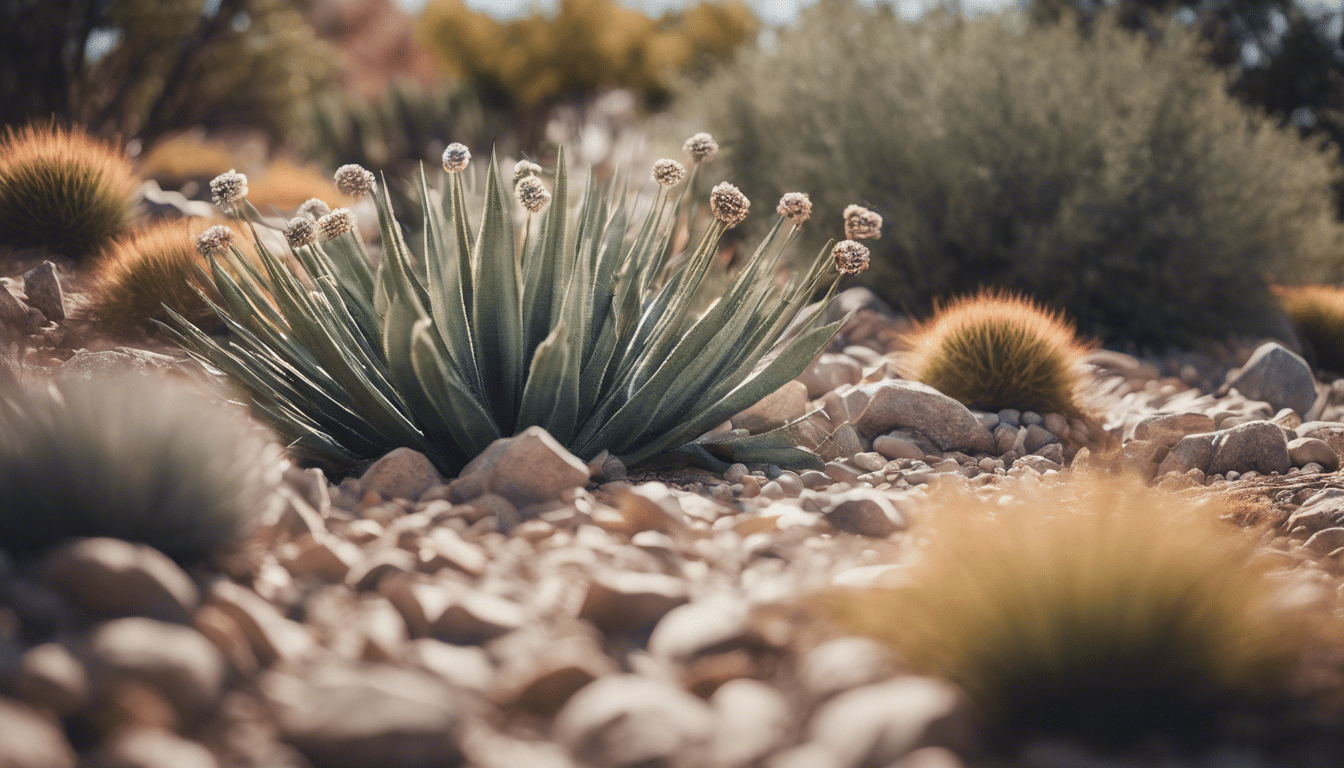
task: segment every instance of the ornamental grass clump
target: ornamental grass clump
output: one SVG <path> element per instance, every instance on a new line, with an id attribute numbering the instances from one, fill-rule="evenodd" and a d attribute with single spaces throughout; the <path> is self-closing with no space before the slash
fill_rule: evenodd
<path id="1" fill-rule="evenodd" d="M 0 245 L 21 248 L 40 248 L 81 261 L 97 259 L 130 224 L 135 178 L 128 160 L 111 146 L 76 129 L 30 126 L 17 130 L 9 129 L 0 144 Z"/>
<path id="2" fill-rule="evenodd" d="M 225 226 L 198 219 L 163 220 L 135 231 L 116 242 L 96 267 L 94 285 L 90 298 L 90 313 L 108 333 L 120 337 L 130 337 L 159 330 L 155 323 L 170 320 L 165 306 L 208 332 L 222 331 L 224 326 L 202 294 L 218 302 L 218 296 L 210 282 L 201 275 L 209 253 L 222 254 L 232 241 L 251 251 L 239 240 L 241 233 Z"/>
<path id="3" fill-rule="evenodd" d="M 946 302 L 929 318 L 903 337 L 910 352 L 909 370 L 913 377 L 972 408 L 992 412 L 1004 409 L 1083 416 L 1077 397 L 1081 381 L 1078 365 L 1081 357 L 1092 348 L 1075 337 L 1074 327 L 1061 313 L 1023 296 L 992 290 L 985 290 Z"/>
<path id="4" fill-rule="evenodd" d="M 173 329 L 181 343 L 232 377 L 299 456 L 338 472 L 368 462 L 400 446 L 423 452 L 444 472 L 453 473 L 496 439 L 539 425 L 584 460 L 606 450 L 630 463 L 678 449 L 713 467 L 726 459 L 818 466 L 821 460 L 796 446 L 803 422 L 766 435 L 689 443 L 802 373 L 840 326 L 818 324 L 819 312 L 789 331 L 790 325 L 817 293 L 835 290 L 827 251 L 817 254 L 809 269 L 777 285 L 774 272 L 787 240 L 778 222 L 718 298 L 701 313 L 692 303 L 726 230 L 746 217 L 750 203 L 732 184 L 719 184 L 711 197 L 714 219 L 679 253 L 675 234 L 698 164 L 679 193 L 660 183 L 641 221 L 635 221 L 624 193 L 598 190 L 591 175 L 576 196 L 561 151 L 549 188 L 526 166 L 516 182 L 517 202 L 526 209 L 520 238 L 505 180 L 493 157 L 487 170 L 484 211 L 469 221 L 463 173 L 472 157 L 465 145 L 453 144 L 443 154 L 446 188 L 442 197 L 419 175 L 424 251 L 412 255 L 381 179 L 373 187 L 384 251 L 375 270 L 349 228 L 350 211 L 334 211 L 315 222 L 317 239 L 291 225 L 289 241 L 302 276 L 257 242 L 264 269 L 250 268 L 233 249 L 211 265 L 220 316 L 235 335 L 226 345 L 211 339 L 185 319 L 174 317 Z M 674 180 L 663 163 L 662 180 Z"/>
<path id="5" fill-rule="evenodd" d="M 1215 499 L 1199 501 L 1150 489 L 1133 480 L 1112 478 L 1034 486 L 998 499 L 959 490 L 933 496 L 920 538 L 928 541 L 914 556 L 901 588 L 829 592 L 822 601 L 842 629 L 883 639 L 914 671 L 945 677 L 963 688 L 1004 741 L 1010 744 L 1045 735 L 1078 738 L 1093 746 L 1125 744 L 1155 734 L 1181 739 L 1212 735 L 1231 715 L 1287 702 L 1294 674 L 1317 638 L 1304 617 L 1279 606 L 1277 591 L 1244 531 L 1218 518 L 1226 512 Z"/>
<path id="6" fill-rule="evenodd" d="M 1344 374 L 1344 290 L 1334 286 L 1320 285 L 1304 285 L 1300 286 L 1275 286 L 1275 293 L 1280 303 L 1294 322 L 1313 353 L 1319 367 Z"/>
<path id="7" fill-rule="evenodd" d="M 200 561 L 240 537 L 278 480 L 279 450 L 269 437 L 236 408 L 216 402 L 184 385 L 140 375 L 118 379 L 70 380 L 0 393 L 0 547 L 13 557 L 34 557 L 70 538 L 106 536 L 145 543 L 184 563 Z"/>

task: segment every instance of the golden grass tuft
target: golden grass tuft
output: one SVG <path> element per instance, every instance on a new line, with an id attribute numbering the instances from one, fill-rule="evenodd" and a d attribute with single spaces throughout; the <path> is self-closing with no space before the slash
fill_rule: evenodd
<path id="1" fill-rule="evenodd" d="M 999 737 L 1009 742 L 1037 735 L 1065 735 L 1118 746 L 1156 733 L 1177 737 L 1210 733 L 1222 715 L 1286 701 L 1288 681 L 1313 637 L 1304 616 L 1275 607 L 1276 590 L 1260 561 L 1252 560 L 1254 537 L 1219 518 L 1225 511 L 1216 500 L 1197 501 L 1156 491 L 1128 478 L 1094 478 L 1041 486 L 997 500 L 950 489 L 933 495 L 924 527 L 914 533 L 927 542 L 913 558 L 905 588 L 828 593 L 821 602 L 842 628 L 885 640 L 915 670 L 944 677 L 960 685 L 988 717 Z"/>
<path id="2" fill-rule="evenodd" d="M 0 143 L 0 244 L 21 248 L 41 248 L 79 260 L 95 260 L 130 223 L 133 205 L 131 199 L 136 183 L 132 168 L 124 155 L 109 144 L 80 131 L 50 126 L 29 126 L 17 130 L 9 129 Z"/>
<path id="3" fill-rule="evenodd" d="M 211 283 L 197 279 L 196 266 L 208 268 L 208 264 L 195 248 L 196 237 L 208 227 L 222 222 L 199 219 L 165 220 L 133 232 L 116 243 L 99 266 L 90 303 L 90 313 L 110 335 L 125 338 L 155 333 L 154 321 L 168 322 L 164 304 L 207 331 L 222 331 L 223 325 L 195 289 L 199 288 L 218 302 L 218 295 Z M 250 253 L 250 234 L 233 222 L 223 222 L 236 232 L 235 245 L 246 254 Z"/>
<path id="4" fill-rule="evenodd" d="M 1084 415 L 1076 400 L 1080 381 L 1076 363 L 1091 348 L 1076 337 L 1073 326 L 1058 310 L 1051 310 L 1028 298 L 999 290 L 982 290 L 977 294 L 955 298 L 940 306 L 934 315 L 904 337 L 912 353 L 911 374 L 918 380 L 971 407 L 990 412 L 1008 408 L 1074 416 Z"/>
<path id="5" fill-rule="evenodd" d="M 1275 286 L 1273 290 L 1281 305 L 1297 325 L 1314 352 L 1318 366 L 1336 372 L 1344 373 L 1344 289 L 1326 285 L 1302 285 L 1298 286 Z"/>

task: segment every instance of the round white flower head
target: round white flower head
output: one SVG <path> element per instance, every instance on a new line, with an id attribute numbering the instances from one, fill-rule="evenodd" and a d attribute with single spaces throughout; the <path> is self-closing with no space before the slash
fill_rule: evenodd
<path id="1" fill-rule="evenodd" d="M 782 196 L 776 209 L 779 215 L 790 221 L 795 226 L 800 225 L 809 219 L 812 211 L 812 204 L 808 195 L 800 192 L 789 192 Z"/>
<path id="2" fill-rule="evenodd" d="M 882 216 L 866 208 L 856 205 L 850 205 L 844 210 L 845 234 L 847 239 L 855 240 L 862 239 L 876 239 L 881 237 Z"/>
<path id="3" fill-rule="evenodd" d="M 870 250 L 865 246 L 852 240 L 847 239 L 836 244 L 832 252 L 837 272 L 848 275 L 856 275 L 866 270 L 870 263 Z"/>
<path id="4" fill-rule="evenodd" d="M 309 218 L 300 216 L 290 220 L 284 232 L 284 236 L 290 247 L 296 249 L 302 246 L 314 244 L 317 240 L 317 227 L 315 221 Z"/>
<path id="5" fill-rule="evenodd" d="M 213 201 L 218 205 L 222 206 L 233 205 L 245 199 L 248 193 L 247 179 L 245 175 L 232 170 L 220 174 L 209 183 Z"/>
<path id="6" fill-rule="evenodd" d="M 707 162 L 713 159 L 719 150 L 719 146 L 710 133 L 701 132 L 693 135 L 687 139 L 683 146 L 683 150 L 691 159 L 693 163 Z"/>
<path id="7" fill-rule="evenodd" d="M 373 189 L 375 182 L 375 175 L 358 164 L 347 164 L 338 168 L 334 175 L 336 187 L 344 195 L 358 199 L 368 195 Z"/>
<path id="8" fill-rule="evenodd" d="M 325 201 L 317 198 L 311 198 L 298 207 L 297 213 L 298 215 L 315 221 L 328 214 L 331 213 L 331 209 Z"/>
<path id="9" fill-rule="evenodd" d="M 197 252 L 206 257 L 223 255 L 235 238 L 234 232 L 226 226 L 216 225 L 207 229 L 197 237 L 195 245 Z"/>
<path id="10" fill-rule="evenodd" d="M 746 218 L 751 203 L 742 192 L 735 186 L 727 182 L 721 182 L 712 189 L 710 197 L 710 206 L 715 218 L 724 223 L 730 228 L 737 225 Z"/>
<path id="11" fill-rule="evenodd" d="M 354 226 L 354 219 L 350 210 L 345 208 L 338 208 L 317 220 L 316 225 L 319 239 L 324 241 L 334 239 L 352 230 Z"/>
<path id="12" fill-rule="evenodd" d="M 550 201 L 551 194 L 536 176 L 526 176 L 519 180 L 515 188 L 515 195 L 521 205 L 531 213 L 536 213 Z"/>
<path id="13" fill-rule="evenodd" d="M 662 187 L 671 187 L 679 183 L 686 176 L 686 168 L 679 162 L 672 159 L 660 159 L 653 164 L 652 175 L 654 179 Z"/>
<path id="14" fill-rule="evenodd" d="M 460 143 L 455 142 L 448 145 L 442 156 L 442 160 L 445 171 L 451 174 L 456 174 L 465 169 L 471 158 L 471 154 L 467 147 Z"/>
<path id="15" fill-rule="evenodd" d="M 516 185 L 523 177 L 531 176 L 537 176 L 543 173 L 543 168 L 536 163 L 529 160 L 524 159 L 518 161 L 514 167 L 513 180 Z"/>

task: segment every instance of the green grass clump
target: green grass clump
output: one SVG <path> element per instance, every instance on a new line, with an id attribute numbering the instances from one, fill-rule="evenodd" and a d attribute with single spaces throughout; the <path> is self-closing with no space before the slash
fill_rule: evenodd
<path id="1" fill-rule="evenodd" d="M 0 546 L 14 557 L 33 557 L 73 537 L 114 537 L 148 544 L 182 562 L 196 562 L 238 538 L 277 480 L 273 476 L 278 456 L 262 432 L 236 409 L 216 403 L 182 385 L 140 376 L 110 380 L 68 381 L 26 389 L 13 389 L 0 396 Z"/>
<path id="2" fill-rule="evenodd" d="M 922 537 L 928 542 L 915 557 L 904 588 L 830 593 L 825 602 L 842 627 L 886 640 L 901 658 L 921 672 L 944 676 L 962 687 L 987 716 L 998 735 L 1010 743 L 1043 735 L 1075 737 L 1094 745 L 1119 746 L 1154 734 L 1180 739 L 1212 734 L 1228 715 L 1286 702 L 1292 674 L 1312 638 L 1302 615 L 1275 607 L 1274 585 L 1252 558 L 1252 544 L 1244 532 L 1217 518 L 1225 511 L 1213 499 L 1199 502 L 1158 492 L 1127 478 L 1107 478 L 1035 487 L 1001 499 L 958 490 L 933 497 Z"/>
<path id="3" fill-rule="evenodd" d="M 914 378 L 973 408 L 992 412 L 1007 408 L 1079 416 L 1083 413 L 1076 401 L 1080 380 L 1076 365 L 1081 355 L 1090 349 L 1076 338 L 1073 327 L 1059 311 L 1052 311 L 1027 298 L 992 290 L 951 300 L 904 338 L 911 351 Z"/>
<path id="4" fill-rule="evenodd" d="M 710 126 L 726 148 L 723 159 L 752 199 L 772 199 L 795 188 L 807 189 L 815 206 L 814 219 L 830 223 L 810 235 L 815 242 L 837 235 L 844 207 L 858 199 L 885 219 L 882 239 L 873 246 L 873 267 L 863 281 L 890 303 L 920 316 L 939 301 L 992 284 L 1029 294 L 1065 311 L 1088 337 L 1157 348 L 1235 333 L 1270 333 L 1281 318 L 1264 276 L 1290 282 L 1335 280 L 1341 274 L 1341 225 L 1335 220 L 1332 186 L 1341 176 L 1335 155 L 1228 96 L 1225 79 L 1201 58 L 1197 36 L 1176 26 L 1156 40 L 1133 34 L 1104 17 L 1083 33 L 1066 23 L 1036 27 L 1012 12 L 960 18 L 934 12 L 915 22 L 904 21 L 887 5 L 866 9 L 849 0 L 824 0 L 769 45 L 744 51 L 702 90 L 687 92 L 689 120 Z"/>
<path id="5" fill-rule="evenodd" d="M 77 130 L 29 126 L 16 131 L 11 129 L 0 143 L 0 245 L 21 248 L 40 248 L 78 260 L 91 260 L 99 257 L 124 230 L 131 219 L 134 175 L 127 159 L 108 145 Z"/>
<path id="6" fill-rule="evenodd" d="M 1285 310 L 1295 323 L 1314 355 L 1318 366 L 1336 372 L 1344 373 L 1344 288 L 1324 285 L 1304 285 L 1300 286 L 1279 286 L 1275 288 L 1275 293 Z"/>
<path id="7" fill-rule="evenodd" d="M 96 279 L 90 301 L 90 313 L 109 334 L 125 338 L 158 331 L 157 322 L 168 322 L 167 307 L 209 332 L 221 331 L 225 326 L 201 294 L 217 299 L 218 295 L 210 281 L 201 279 L 198 270 L 208 268 L 208 261 L 196 250 L 195 239 L 209 226 L 220 223 L 196 219 L 166 220 L 133 232 L 116 243 L 97 267 Z M 243 228 L 234 228 L 239 243 L 246 242 Z"/>

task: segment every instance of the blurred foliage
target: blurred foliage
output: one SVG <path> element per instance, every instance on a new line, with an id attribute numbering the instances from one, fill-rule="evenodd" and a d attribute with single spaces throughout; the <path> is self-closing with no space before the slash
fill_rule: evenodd
<path id="1" fill-rule="evenodd" d="M 1196 37 L 1175 24 L 1155 43 L 1099 18 L 1086 41 L 1073 24 L 1028 25 L 1020 15 L 985 15 L 969 20 L 933 13 L 917 24 L 904 22 L 888 8 L 869 10 L 841 0 L 824 0 L 770 47 L 749 51 L 702 88 L 687 109 L 720 138 L 731 173 L 752 199 L 772 199 L 795 188 L 811 193 L 822 235 L 838 235 L 842 208 L 864 200 L 888 222 L 865 282 L 899 307 L 923 315 L 941 298 L 992 285 L 1023 291 L 1068 312 L 1086 335 L 1144 346 L 1164 346 L 1232 332 L 1263 333 L 1276 329 L 1280 316 L 1265 283 L 1266 272 L 1291 283 L 1340 275 L 1341 228 L 1334 218 L 1330 187 L 1341 175 L 1331 154 L 1240 104 L 1227 94 L 1225 79 L 1199 57 Z"/>
<path id="2" fill-rule="evenodd" d="M 1206 44 L 1202 52 L 1207 60 L 1230 73 L 1232 93 L 1245 102 L 1263 108 L 1280 121 L 1329 138 L 1334 145 L 1344 147 L 1344 7 L 1305 3 L 1300 0 L 1095 0 L 1032 0 L 1029 8 L 1032 18 L 1049 23 L 1072 15 L 1088 25 L 1103 13 L 1113 14 L 1126 28 L 1159 34 L 1169 19 L 1176 18 L 1193 29 Z"/>
<path id="3" fill-rule="evenodd" d="M 146 146 L 167 133 L 197 125 L 262 129 L 274 143 L 288 134 L 315 93 L 334 73 L 334 54 L 316 35 L 293 0 L 8 0 L 0 6 L 0 49 L 9 60 L 0 69 L 0 123 L 14 125 L 52 117 L 63 123 L 80 123 L 98 134 L 140 138 Z"/>
<path id="4" fill-rule="evenodd" d="M 558 12 L 505 21 L 468 9 L 461 0 L 436 0 L 427 6 L 421 21 L 421 35 L 449 76 L 469 80 L 482 94 L 503 104 L 523 122 L 524 141 L 534 138 L 550 107 L 565 100 L 581 99 L 603 88 L 629 88 L 639 93 L 650 105 L 658 105 L 669 95 L 672 78 L 680 74 L 704 74 L 715 63 L 727 59 L 739 45 L 754 38 L 759 25 L 755 16 L 742 2 L 704 3 L 654 19 L 621 5 L 617 0 L 560 0 Z"/>

